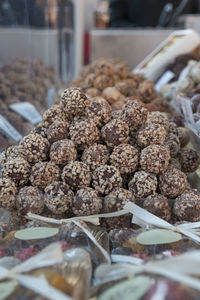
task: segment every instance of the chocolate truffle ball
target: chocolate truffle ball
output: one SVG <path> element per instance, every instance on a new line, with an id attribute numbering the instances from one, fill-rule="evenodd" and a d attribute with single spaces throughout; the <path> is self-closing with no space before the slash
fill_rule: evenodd
<path id="1" fill-rule="evenodd" d="M 121 188 L 117 188 L 107 195 L 104 200 L 103 208 L 103 212 L 108 213 L 115 212 L 123 209 L 125 205 L 129 202 L 135 202 L 135 198 L 133 194 L 129 191 L 125 189 Z M 109 218 L 105 218 L 105 222 L 106 226 L 107 227 L 111 229 L 112 228 L 130 227 L 131 223 L 132 214 L 127 214 L 117 217 Z"/>
<path id="2" fill-rule="evenodd" d="M 171 121 L 169 122 L 168 133 L 171 133 L 177 136 L 178 136 L 178 126 L 176 125 L 177 124 Z"/>
<path id="3" fill-rule="evenodd" d="M 179 154 L 179 158 L 181 165 L 182 171 L 188 173 L 193 172 L 197 170 L 200 162 L 200 157 L 197 151 L 193 149 L 189 148 L 182 148 Z"/>
<path id="4" fill-rule="evenodd" d="M 65 121 L 67 120 L 67 116 L 63 109 L 60 105 L 55 104 L 50 108 L 44 112 L 43 117 L 43 121 L 45 126 L 48 127 L 53 123 L 56 121 Z"/>
<path id="5" fill-rule="evenodd" d="M 153 144 L 163 144 L 164 141 L 166 136 L 166 131 L 164 127 L 158 124 L 153 123 L 149 123 L 141 127 L 137 133 L 137 142 L 140 147 L 144 147 L 143 148 Z"/>
<path id="6" fill-rule="evenodd" d="M 169 133 L 166 137 L 164 144 L 168 149 L 170 152 L 170 156 L 172 157 L 176 157 L 180 149 L 180 142 L 178 136 L 172 133 Z"/>
<path id="7" fill-rule="evenodd" d="M 170 158 L 170 154 L 167 148 L 162 145 L 150 145 L 142 150 L 141 152 L 140 161 L 141 168 L 146 171 L 158 174 L 164 171 L 167 167 L 169 163 Z"/>
<path id="8" fill-rule="evenodd" d="M 45 189 L 44 200 L 45 204 L 47 207 L 52 213 L 59 214 L 65 213 L 66 211 L 71 210 L 72 206 L 72 202 L 74 195 L 73 191 L 71 190 L 70 189 L 68 185 L 58 181 L 56 182 L 50 183 Z"/>
<path id="9" fill-rule="evenodd" d="M 93 186 L 99 193 L 103 194 L 107 194 L 113 190 L 113 189 L 121 187 L 122 183 L 122 178 L 119 171 L 116 167 L 107 165 L 104 165 L 99 167 L 94 171 L 93 176 Z"/>
<path id="10" fill-rule="evenodd" d="M 14 182 L 7 178 L 8 179 L 3 178 L 2 180 L 0 177 L 0 206 L 7 209 L 11 209 L 15 207 L 16 197 L 17 189 L 14 183 Z"/>
<path id="11" fill-rule="evenodd" d="M 86 186 L 89 186 L 91 179 L 91 175 L 89 167 L 85 164 L 81 162 L 75 161 L 76 162 L 72 162 L 65 166 L 62 173 L 62 178 L 63 182 L 67 184 L 74 189 L 77 189 L 82 188 Z"/>
<path id="12" fill-rule="evenodd" d="M 108 103 L 112 104 L 119 101 L 122 96 L 122 95 L 118 90 L 116 87 L 109 87 L 105 89 L 102 94 L 104 98 L 108 101 Z"/>
<path id="13" fill-rule="evenodd" d="M 99 131 L 96 125 L 93 121 L 80 121 L 82 122 L 77 122 L 70 127 L 70 135 L 71 139 L 75 144 L 76 147 L 80 150 L 84 150 L 84 149 L 98 141 L 99 137 Z"/>
<path id="14" fill-rule="evenodd" d="M 90 167 L 90 170 L 94 171 L 96 168 L 107 163 L 109 159 L 109 151 L 108 151 L 106 146 L 104 145 L 98 144 L 94 144 L 84 150 L 82 157 L 82 161 Z"/>
<path id="15" fill-rule="evenodd" d="M 128 174 L 134 172 L 137 168 L 139 161 L 139 154 L 138 150 L 134 147 L 128 144 L 121 144 L 121 145 L 114 147 L 113 151 L 110 157 L 110 163 L 118 169 L 121 174 Z"/>
<path id="16" fill-rule="evenodd" d="M 114 81 L 113 80 L 112 76 L 104 74 L 100 75 L 99 75 L 95 78 L 94 83 L 94 88 L 99 89 L 97 90 L 103 91 L 105 88 L 113 86 Z"/>
<path id="17" fill-rule="evenodd" d="M 193 222 L 200 221 L 200 197 L 198 194 L 191 190 L 189 191 L 187 190 L 181 195 L 177 198 L 175 200 L 173 209 L 173 213 L 177 216 L 180 221 L 184 221 Z"/>
<path id="18" fill-rule="evenodd" d="M 23 138 L 20 142 L 18 149 L 19 155 L 21 155 L 29 162 L 34 163 L 45 160 L 47 157 L 48 152 L 49 148 L 49 143 L 47 139 L 38 134 L 31 133 Z"/>
<path id="19" fill-rule="evenodd" d="M 127 124 L 133 129 L 137 129 L 136 130 L 141 126 L 147 121 L 148 114 L 148 110 L 141 104 L 137 101 L 132 100 L 128 100 L 126 104 L 123 107 L 121 111 L 121 120 L 125 122 Z"/>
<path id="20" fill-rule="evenodd" d="M 169 122 L 166 116 L 164 116 L 166 115 L 160 112 L 156 111 L 154 112 L 150 112 L 148 116 L 147 123 L 151 123 L 158 124 L 162 126 L 166 129 L 167 132 L 169 128 Z"/>
<path id="21" fill-rule="evenodd" d="M 3 167 L 8 160 L 17 158 L 18 156 L 19 158 L 18 147 L 19 146 L 11 146 L 9 147 L 1 153 L 0 158 L 0 163 L 2 167 Z"/>
<path id="22" fill-rule="evenodd" d="M 32 168 L 30 179 L 32 185 L 37 187 L 43 189 L 49 184 L 54 181 L 58 181 L 60 176 L 60 171 L 58 166 L 52 162 L 37 162 Z"/>
<path id="23" fill-rule="evenodd" d="M 88 90 L 87 88 L 86 95 L 88 97 L 96 97 L 100 95 L 100 91 L 95 88 L 89 88 Z"/>
<path id="24" fill-rule="evenodd" d="M 51 161 L 55 163 L 55 164 L 62 165 L 69 163 L 70 161 L 74 161 L 76 158 L 77 153 L 74 142 L 70 140 L 66 139 L 55 142 L 51 145 L 50 152 L 50 157 Z"/>
<path id="25" fill-rule="evenodd" d="M 106 146 L 113 147 L 119 145 L 123 143 L 127 143 L 129 140 L 129 128 L 127 124 L 121 120 L 113 119 L 103 127 L 101 133 L 102 133 L 102 137 L 105 142 L 108 145 Z"/>
<path id="26" fill-rule="evenodd" d="M 141 198 L 146 197 L 152 194 L 156 191 L 158 183 L 156 175 L 153 174 L 148 172 L 143 171 L 139 171 L 135 173 L 131 181 L 129 182 L 128 187 L 129 185 L 129 190 L 133 193 L 136 198 Z"/>
<path id="27" fill-rule="evenodd" d="M 102 126 L 109 122 L 111 118 L 111 114 L 112 110 L 110 105 L 109 104 L 105 99 L 99 97 L 97 98 L 92 98 L 88 100 L 88 103 L 86 109 L 86 115 L 88 119 L 92 119 L 95 123 L 98 126 Z"/>
<path id="28" fill-rule="evenodd" d="M 19 214 L 24 215 L 25 215 L 29 212 L 37 214 L 41 214 L 43 210 L 44 206 L 43 194 L 42 193 L 38 188 L 30 186 L 26 186 L 26 187 L 20 189 L 20 190 L 17 196 L 16 202 L 16 206 Z"/>
<path id="29" fill-rule="evenodd" d="M 170 166 L 164 173 L 160 175 L 159 180 L 159 186 L 161 193 L 167 197 L 171 198 L 175 198 L 183 193 L 187 186 L 187 178 L 185 174 L 179 170 L 174 167 Z"/>
<path id="30" fill-rule="evenodd" d="M 178 127 L 178 135 L 181 147 L 185 147 L 189 142 L 190 138 L 189 134 L 189 130 L 187 128 L 183 127 Z"/>
<path id="31" fill-rule="evenodd" d="M 100 197 L 98 196 L 98 192 L 93 189 L 89 187 L 85 187 L 83 188 L 78 190 L 75 197 L 74 196 L 72 211 L 73 209 L 73 213 L 78 216 L 84 216 L 96 214 L 100 213 L 102 206 L 102 201 Z"/>
<path id="32" fill-rule="evenodd" d="M 148 103 L 152 101 L 157 96 L 156 93 L 153 82 L 149 80 L 146 80 L 142 81 L 139 85 L 139 89 L 138 87 L 139 94 L 142 99 L 144 103 Z"/>
<path id="33" fill-rule="evenodd" d="M 170 207 L 168 201 L 168 199 L 163 195 L 155 193 L 151 195 L 146 198 L 143 204 L 143 208 L 150 212 L 151 213 L 165 220 L 165 221 L 169 221 L 171 217 L 171 212 Z"/>
<path id="34" fill-rule="evenodd" d="M 69 88 L 65 90 L 64 91 L 61 96 L 61 105 L 66 113 L 77 114 L 83 114 L 85 110 L 86 105 L 87 97 L 80 88 Z"/>
<path id="35" fill-rule="evenodd" d="M 67 139 L 69 136 L 69 123 L 65 121 L 66 122 L 60 121 L 54 121 L 56 122 L 52 123 L 48 129 L 47 134 L 47 138 L 50 143 L 51 144 L 59 140 Z"/>
<path id="36" fill-rule="evenodd" d="M 17 186 L 21 186 L 26 184 L 29 178 L 31 167 L 29 163 L 24 159 L 20 157 L 16 157 L 18 158 L 8 160 L 2 170 L 2 176 L 5 178 L 10 178 Z"/>

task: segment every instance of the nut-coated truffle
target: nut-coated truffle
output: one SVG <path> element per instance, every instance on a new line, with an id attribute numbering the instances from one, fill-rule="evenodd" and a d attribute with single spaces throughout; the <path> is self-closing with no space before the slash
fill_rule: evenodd
<path id="1" fill-rule="evenodd" d="M 73 201 L 73 205 L 72 209 L 74 214 L 78 216 L 88 215 L 99 214 L 102 208 L 102 199 L 98 196 L 98 192 L 93 189 L 89 187 L 86 187 L 79 189 L 76 194 Z"/>
<path id="2" fill-rule="evenodd" d="M 110 157 L 110 161 L 111 165 L 115 166 L 120 172 L 122 174 L 128 174 L 134 172 L 137 168 L 139 161 L 139 154 L 138 150 L 134 147 L 128 144 L 121 144 L 121 145 L 114 147 L 113 151 Z"/>
<path id="3" fill-rule="evenodd" d="M 156 111 L 154 112 L 150 112 L 148 116 L 147 123 L 151 123 L 158 124 L 162 126 L 166 129 L 167 132 L 169 128 L 169 122 L 167 118 L 163 113 Z"/>
<path id="4" fill-rule="evenodd" d="M 161 193 L 162 194 L 167 197 L 171 198 L 175 198 L 182 194 L 186 188 L 187 186 L 187 178 L 185 174 L 181 171 L 177 169 L 174 167 L 170 166 L 164 173 L 159 176 L 159 186 Z"/>
<path id="5" fill-rule="evenodd" d="M 107 194 L 116 188 L 120 188 L 122 184 L 122 178 L 119 171 L 116 167 L 107 165 L 105 165 L 98 167 L 93 173 L 93 183 L 92 181 L 93 186 L 99 193 L 103 194 Z"/>
<path id="6" fill-rule="evenodd" d="M 74 195 L 73 191 L 71 190 L 70 189 L 68 185 L 58 181 L 56 182 L 50 183 L 45 189 L 44 200 L 45 204 L 49 210 L 53 213 L 57 214 L 61 214 L 64 213 L 72 208 L 72 203 Z"/>
<path id="7" fill-rule="evenodd" d="M 172 133 L 168 133 L 170 134 L 167 134 L 164 144 L 169 150 L 170 152 L 170 156 L 172 157 L 176 157 L 180 149 L 180 142 L 178 136 Z"/>
<path id="8" fill-rule="evenodd" d="M 166 131 L 164 127 L 158 124 L 154 123 L 147 123 L 147 124 L 141 127 L 137 133 L 137 142 L 140 147 L 144 147 L 143 148 L 153 144 L 163 144 L 164 141 L 166 136 Z"/>
<path id="9" fill-rule="evenodd" d="M 143 171 L 139 171 L 135 173 L 132 179 L 129 183 L 128 185 L 130 190 L 136 198 L 141 198 L 146 197 L 152 194 L 156 191 L 158 183 L 156 175 L 153 174 L 148 172 Z"/>
<path id="10" fill-rule="evenodd" d="M 197 151 L 193 149 L 189 148 L 182 148 L 179 154 L 179 158 L 181 165 L 182 171 L 188 173 L 193 172 L 197 170 L 200 163 L 200 157 Z"/>
<path id="11" fill-rule="evenodd" d="M 75 189 L 79 189 L 90 185 L 91 177 L 90 169 L 89 168 L 85 163 L 77 161 L 74 161 L 65 166 L 62 173 L 62 179 L 64 183 L 68 184 L 71 188 Z"/>
<path id="12" fill-rule="evenodd" d="M 25 215 L 29 212 L 37 214 L 41 214 L 43 210 L 44 206 L 44 201 L 42 192 L 36 187 L 28 186 L 21 188 L 17 196 L 16 202 L 16 206 L 19 214 L 24 215 Z"/>
<path id="13" fill-rule="evenodd" d="M 11 146 L 9 147 L 1 153 L 0 158 L 0 163 L 2 167 L 3 167 L 6 162 L 11 159 L 15 159 L 15 158 L 19 157 L 18 148 L 18 146 Z"/>
<path id="14" fill-rule="evenodd" d="M 33 186 L 43 189 L 49 184 L 54 181 L 58 181 L 60 176 L 60 171 L 58 166 L 52 162 L 37 162 L 32 168 L 32 169 L 30 177 L 30 181 Z"/>
<path id="15" fill-rule="evenodd" d="M 4 179 L 6 178 L 1 179 L 0 177 L 0 206 L 7 209 L 11 209 L 15 207 L 16 197 L 17 189 L 14 183 L 14 182 L 9 179 Z"/>
<path id="16" fill-rule="evenodd" d="M 86 105 L 87 97 L 80 88 L 69 88 L 65 90 L 64 91 L 61 96 L 61 106 L 65 109 L 63 110 L 67 112 L 65 113 L 78 114 L 83 114 L 85 110 Z"/>
<path id="17" fill-rule="evenodd" d="M 140 161 L 141 168 L 146 171 L 158 174 L 164 171 L 167 167 L 169 163 L 170 158 L 170 154 L 167 148 L 162 145 L 150 145 L 142 150 L 141 152 Z"/>
<path id="18" fill-rule="evenodd" d="M 86 109 L 86 115 L 88 119 L 92 119 L 95 123 L 98 126 L 102 126 L 109 122 L 111 118 L 111 114 L 112 110 L 110 105 L 109 104 L 104 98 L 98 97 L 96 98 L 92 98 L 88 100 L 88 103 Z"/>
<path id="19" fill-rule="evenodd" d="M 63 109 L 60 105 L 54 104 L 53 106 L 44 112 L 43 117 L 43 121 L 45 126 L 48 127 L 53 123 L 56 121 L 64 121 L 64 123 L 67 119 L 67 116 Z"/>
<path id="20" fill-rule="evenodd" d="M 55 121 L 55 122 L 51 124 L 47 131 L 47 138 L 50 143 L 51 144 L 59 140 L 67 139 L 69 136 L 69 123 L 65 121 L 66 122 L 60 121 Z"/>
<path id="21" fill-rule="evenodd" d="M 106 146 L 101 144 L 94 144 L 84 150 L 82 157 L 82 161 L 89 166 L 92 171 L 93 171 L 98 167 L 101 165 L 105 165 L 108 162 L 109 158 L 109 152 Z"/>
<path id="22" fill-rule="evenodd" d="M 152 101 L 157 96 L 156 93 L 153 82 L 149 80 L 146 80 L 142 81 L 139 85 L 139 89 L 138 87 L 139 94 L 142 99 L 144 103 L 148 103 Z"/>
<path id="23" fill-rule="evenodd" d="M 119 145 L 123 143 L 127 143 L 129 140 L 129 128 L 127 124 L 121 120 L 113 119 L 103 127 L 101 133 L 102 133 L 102 137 L 105 142 L 108 145 L 106 146 L 113 147 Z"/>
<path id="24" fill-rule="evenodd" d="M 143 208 L 155 215 L 167 221 L 169 221 L 171 217 L 171 210 L 168 201 L 168 199 L 163 195 L 155 193 L 151 195 L 146 198 L 143 204 Z"/>
<path id="25" fill-rule="evenodd" d="M 77 152 L 73 141 L 66 139 L 55 142 L 51 145 L 50 152 L 50 157 L 51 161 L 58 165 L 64 165 L 70 162 L 70 161 L 74 161 L 76 158 Z"/>

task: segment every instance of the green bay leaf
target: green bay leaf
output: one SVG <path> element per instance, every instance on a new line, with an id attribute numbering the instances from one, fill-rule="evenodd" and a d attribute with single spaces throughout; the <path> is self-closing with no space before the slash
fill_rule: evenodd
<path id="1" fill-rule="evenodd" d="M 23 229 L 16 232 L 15 234 L 15 238 L 22 240 L 26 240 L 41 239 L 47 238 L 51 237 L 55 235 L 59 232 L 59 230 L 58 228 L 42 227 L 33 227 L 31 228 Z"/>
<path id="2" fill-rule="evenodd" d="M 137 236 L 136 241 L 140 244 L 145 245 L 149 245 L 166 244 L 176 242 L 182 239 L 182 235 L 178 233 L 171 230 L 161 229 L 154 229 L 142 233 Z"/>

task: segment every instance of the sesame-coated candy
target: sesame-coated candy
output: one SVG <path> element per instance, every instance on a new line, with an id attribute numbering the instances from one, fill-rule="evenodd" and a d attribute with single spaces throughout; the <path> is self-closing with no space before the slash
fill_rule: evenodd
<path id="1" fill-rule="evenodd" d="M 101 144 L 94 144 L 84 150 L 82 157 L 82 161 L 89 166 L 92 171 L 93 171 L 98 167 L 101 165 L 105 165 L 108 162 L 109 158 L 109 152 L 106 146 Z"/>
<path id="2" fill-rule="evenodd" d="M 3 167 L 6 162 L 11 159 L 13 159 L 19 157 L 18 148 L 18 146 L 11 146 L 9 147 L 1 153 L 0 158 L 0 163 L 2 167 Z"/>
<path id="3" fill-rule="evenodd" d="M 143 198 L 148 196 L 152 194 L 156 191 L 158 183 L 156 176 L 156 175 L 153 174 L 148 172 L 143 171 L 139 171 L 135 173 L 132 179 L 129 183 L 128 185 L 130 190 L 136 198 Z"/>
<path id="4" fill-rule="evenodd" d="M 85 110 L 87 101 L 87 96 L 83 93 L 82 89 L 78 88 L 69 88 L 65 90 L 64 91 L 61 96 L 61 105 L 66 113 L 77 114 L 83 114 Z"/>
<path id="5" fill-rule="evenodd" d="M 88 103 L 86 109 L 86 115 L 88 119 L 92 119 L 95 123 L 98 126 L 102 126 L 109 122 L 111 118 L 111 114 L 112 110 L 110 105 L 109 104 L 104 98 L 98 97 L 96 98 L 92 98 L 88 100 Z"/>
<path id="6" fill-rule="evenodd" d="M 16 206 L 19 214 L 25 215 L 29 212 L 37 214 L 41 214 L 43 210 L 44 206 L 43 194 L 42 193 L 37 187 L 27 186 L 22 188 L 21 188 L 17 196 L 16 202 Z"/>
<path id="7" fill-rule="evenodd" d="M 45 111 L 43 115 L 43 121 L 45 126 L 48 127 L 53 123 L 56 121 L 64 121 L 68 120 L 69 116 L 65 112 L 61 106 L 57 104 L 53 104 L 52 107 Z"/>
<path id="8" fill-rule="evenodd" d="M 163 113 L 156 111 L 152 112 L 150 112 L 148 116 L 147 123 L 151 123 L 158 124 L 164 127 L 167 132 L 168 132 L 169 126 L 169 122 L 167 118 Z"/>
<path id="9" fill-rule="evenodd" d="M 14 183 L 14 182 L 7 178 L 3 178 L 2 180 L 0 177 L 0 206 L 6 208 L 6 209 L 10 209 L 15 208 L 16 197 L 17 189 Z"/>
<path id="10" fill-rule="evenodd" d="M 76 158 L 77 152 L 73 141 L 66 139 L 55 142 L 51 145 L 50 152 L 50 158 L 52 162 L 58 165 L 64 165 L 70 162 L 70 161 L 74 161 Z"/>
<path id="11" fill-rule="evenodd" d="M 129 140 L 129 128 L 127 124 L 121 120 L 113 119 L 103 127 L 101 133 L 102 133 L 102 137 L 105 142 L 108 145 L 106 146 L 113 147 L 119 145 L 123 143 L 127 143 Z"/>
<path id="12" fill-rule="evenodd" d="M 164 127 L 158 124 L 154 123 L 148 123 L 141 127 L 137 133 L 137 142 L 140 147 L 144 147 L 143 148 L 153 144 L 163 144 L 164 141 L 166 136 L 166 131 Z"/>
<path id="13" fill-rule="evenodd" d="M 143 204 L 143 208 L 155 215 L 167 221 L 169 221 L 171 217 L 171 210 L 168 201 L 168 199 L 163 195 L 155 193 L 156 194 L 149 195 L 145 200 Z"/>
<path id="14" fill-rule="evenodd" d="M 65 139 L 69 137 L 69 123 L 65 121 L 55 121 L 55 122 L 51 124 L 47 131 L 47 138 L 50 143 L 51 144 L 52 144 L 57 141 Z"/>

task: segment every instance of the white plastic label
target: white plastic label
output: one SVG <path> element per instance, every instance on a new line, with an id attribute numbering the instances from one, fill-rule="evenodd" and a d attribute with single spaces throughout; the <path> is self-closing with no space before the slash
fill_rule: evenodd
<path id="1" fill-rule="evenodd" d="M 193 112 L 192 111 L 191 104 L 190 100 L 184 97 L 180 97 L 181 101 L 182 108 L 185 118 L 185 119 L 187 123 L 189 122 L 190 124 L 194 124 Z"/>
<path id="2" fill-rule="evenodd" d="M 174 73 L 168 70 L 168 71 L 165 72 L 157 82 L 155 85 L 155 88 L 157 92 L 159 92 L 162 86 L 163 86 L 169 82 L 173 77 L 174 79 Z"/>
<path id="3" fill-rule="evenodd" d="M 5 119 L 1 114 L 0 116 L 0 131 L 8 137 L 12 139 L 17 142 L 18 142 L 22 139 L 22 135 Z"/>
<path id="4" fill-rule="evenodd" d="M 186 66 L 181 72 L 179 76 L 178 81 L 180 81 L 186 78 L 189 72 L 190 68 L 190 66 Z"/>
<path id="5" fill-rule="evenodd" d="M 14 111 L 20 115 L 25 119 L 29 121 L 30 123 L 35 124 L 36 124 L 42 121 L 42 117 L 41 115 L 31 103 L 27 102 L 21 102 L 23 103 L 18 103 L 10 105 L 9 107 Z"/>

